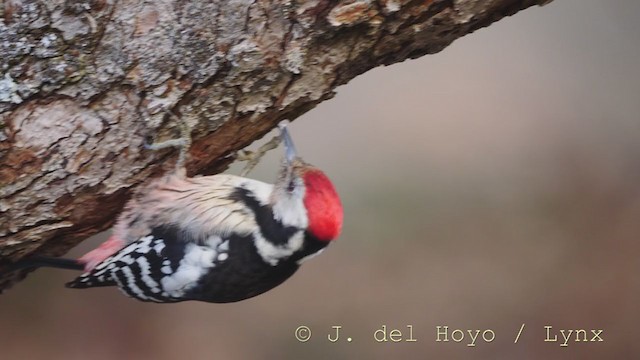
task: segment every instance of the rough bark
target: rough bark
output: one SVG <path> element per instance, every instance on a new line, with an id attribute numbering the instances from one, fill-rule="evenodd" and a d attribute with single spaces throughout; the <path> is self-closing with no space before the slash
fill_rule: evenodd
<path id="1" fill-rule="evenodd" d="M 0 15 L 0 263 L 0 272 L 9 264 L 31 254 L 60 255 L 85 238 L 110 227 L 133 188 L 172 165 L 176 151 L 148 152 L 142 146 L 147 136 L 163 139 L 178 136 L 176 123 L 166 115 L 166 109 L 177 114 L 194 129 L 189 172 L 211 174 L 223 170 L 235 152 L 267 133 L 280 119 L 293 119 L 334 95 L 333 89 L 372 68 L 440 51 L 457 38 L 530 6 L 549 2 L 544 0 L 424 0 L 279 1 L 257 0 L 197 1 L 86 0 L 82 1 L 4 0 Z M 0 274 L 0 292 L 25 274 Z"/>

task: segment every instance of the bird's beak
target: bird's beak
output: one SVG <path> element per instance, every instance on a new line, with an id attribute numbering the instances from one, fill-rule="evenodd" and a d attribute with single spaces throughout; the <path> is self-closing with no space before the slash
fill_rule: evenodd
<path id="1" fill-rule="evenodd" d="M 296 157 L 297 157 L 297 153 L 293 142 L 287 128 L 289 121 L 285 120 L 278 124 L 279 129 L 281 138 L 284 144 L 285 150 L 285 158 L 288 164 L 291 165 Z"/>

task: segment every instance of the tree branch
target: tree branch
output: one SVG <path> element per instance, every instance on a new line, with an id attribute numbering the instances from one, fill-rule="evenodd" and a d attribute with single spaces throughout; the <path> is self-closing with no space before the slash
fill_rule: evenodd
<path id="1" fill-rule="evenodd" d="M 158 140 L 178 136 L 178 125 L 166 115 L 166 109 L 178 114 L 195 129 L 188 172 L 209 174 L 222 171 L 232 159 L 232 154 L 267 133 L 280 119 L 293 119 L 334 95 L 333 89 L 372 68 L 440 51 L 457 38 L 530 6 L 549 2 L 544 0 L 405 0 L 299 1 L 283 2 L 260 0 L 203 1 L 186 2 L 169 0 L 151 2 L 104 0 L 66 1 L 4 0 L 0 21 L 0 200 L 0 274 L 6 265 L 32 254 L 60 255 L 89 236 L 110 227 L 134 187 L 172 166 L 175 151 L 147 152 L 142 145 L 149 135 Z M 0 291 L 26 274 L 0 275 Z"/>

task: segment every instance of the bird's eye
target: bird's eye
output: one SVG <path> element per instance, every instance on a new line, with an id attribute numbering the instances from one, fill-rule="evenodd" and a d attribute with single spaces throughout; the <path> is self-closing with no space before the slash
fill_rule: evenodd
<path id="1" fill-rule="evenodd" d="M 295 189 L 295 183 L 293 180 L 289 182 L 287 188 L 288 192 L 292 193 Z"/>

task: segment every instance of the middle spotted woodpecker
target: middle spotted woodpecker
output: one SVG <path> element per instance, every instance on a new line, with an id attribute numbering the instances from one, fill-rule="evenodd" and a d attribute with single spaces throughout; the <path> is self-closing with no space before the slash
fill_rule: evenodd
<path id="1" fill-rule="evenodd" d="M 176 172 L 152 182 L 130 200 L 116 223 L 112 236 L 99 247 L 76 260 L 38 258 L 36 266 L 52 266 L 83 269 L 84 273 L 66 285 L 71 288 L 84 288 L 104 286 L 116 286 L 129 296 L 139 300 L 164 303 L 192 300 L 219 303 L 235 302 L 259 295 L 279 285 L 296 272 L 302 262 L 319 253 L 340 234 L 343 220 L 343 210 L 338 194 L 328 177 L 320 170 L 303 161 L 296 153 L 292 140 L 285 125 L 280 125 L 280 134 L 285 147 L 285 157 L 276 183 L 272 185 L 248 178 L 225 174 L 187 178 L 181 164 Z M 184 158 L 186 143 L 180 158 Z"/>

